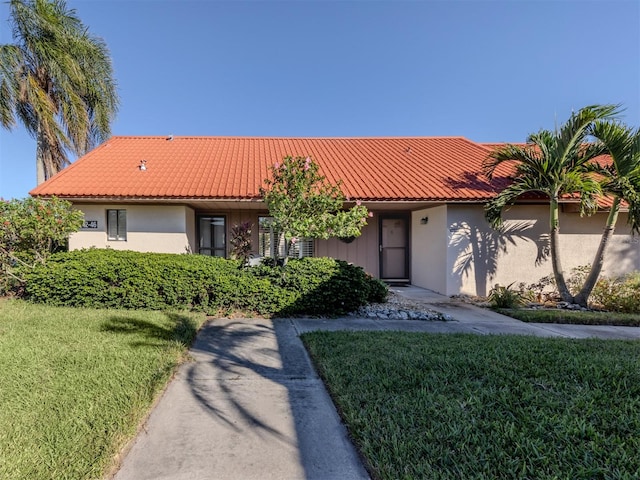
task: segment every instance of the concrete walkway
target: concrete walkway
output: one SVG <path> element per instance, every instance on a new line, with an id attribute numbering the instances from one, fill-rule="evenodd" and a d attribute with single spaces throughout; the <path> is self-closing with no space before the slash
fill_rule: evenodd
<path id="1" fill-rule="evenodd" d="M 329 397 L 315 372 L 291 322 L 286 320 L 244 319 L 221 319 L 210 322 L 201 330 L 191 351 L 195 361 L 184 365 L 158 403 L 115 476 L 117 480 L 279 479 L 369 479 L 352 445 Z"/>
<path id="2" fill-rule="evenodd" d="M 397 293 L 427 304 L 431 308 L 450 315 L 455 321 L 437 322 L 359 319 L 220 319 L 209 322 L 199 334 L 191 352 L 194 362 L 183 365 L 156 406 L 123 461 L 115 480 L 286 479 L 328 480 L 337 479 L 365 479 L 369 478 L 353 447 L 329 397 L 313 369 L 298 334 L 314 330 L 397 330 L 441 333 L 518 334 L 580 338 L 590 337 L 640 339 L 640 328 L 537 324 L 528 324 L 415 287 L 393 288 Z"/>

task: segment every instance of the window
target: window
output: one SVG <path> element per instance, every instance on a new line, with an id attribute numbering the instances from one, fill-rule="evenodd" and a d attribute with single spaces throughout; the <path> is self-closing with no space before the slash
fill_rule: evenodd
<path id="1" fill-rule="evenodd" d="M 127 241 L 126 209 L 107 209 L 107 228 L 108 240 L 121 241 Z"/>
<path id="2" fill-rule="evenodd" d="M 201 254 L 226 258 L 226 234 L 225 217 L 219 216 L 204 216 L 199 218 L 199 253 Z"/>
<path id="3" fill-rule="evenodd" d="M 312 239 L 305 239 L 297 241 L 287 246 L 282 235 L 273 228 L 273 217 L 259 217 L 259 241 L 258 252 L 261 257 L 273 257 L 277 256 L 281 258 L 286 256 L 295 258 L 312 257 L 314 254 L 314 243 Z"/>
<path id="4" fill-rule="evenodd" d="M 258 252 L 261 257 L 275 257 L 277 252 L 277 256 L 282 257 L 284 256 L 284 242 L 282 236 L 277 234 L 272 224 L 272 217 L 259 217 L 259 245 Z"/>

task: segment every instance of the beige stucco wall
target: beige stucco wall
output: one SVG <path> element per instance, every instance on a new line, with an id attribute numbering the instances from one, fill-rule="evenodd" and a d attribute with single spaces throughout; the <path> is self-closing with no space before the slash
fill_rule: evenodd
<path id="1" fill-rule="evenodd" d="M 411 239 L 412 250 L 411 255 L 411 284 L 445 294 L 447 287 L 446 283 L 447 253 L 447 241 L 443 234 L 447 229 L 447 206 L 439 206 L 412 212 L 411 226 L 412 224 Z M 426 224 L 420 223 L 423 218 L 429 218 Z"/>
<path id="2" fill-rule="evenodd" d="M 445 293 L 449 295 L 460 293 L 486 295 L 494 284 L 508 285 L 515 282 L 533 283 L 552 272 L 548 251 L 548 206 L 515 206 L 506 211 L 504 216 L 505 232 L 500 234 L 490 228 L 484 219 L 482 206 L 463 206 L 449 205 L 447 209 L 447 288 Z M 592 263 L 606 218 L 606 213 L 599 213 L 591 217 L 581 218 L 578 213 L 560 213 L 560 253 L 564 271 L 569 272 L 576 267 Z M 632 270 L 640 269 L 640 245 L 637 238 L 631 237 L 626 222 L 626 214 L 622 214 L 618 221 L 618 228 L 606 251 L 603 275 L 619 275 Z"/>
<path id="3" fill-rule="evenodd" d="M 75 205 L 76 208 L 84 213 L 85 220 L 97 220 L 97 229 L 88 229 L 84 228 L 70 236 L 69 245 L 70 250 L 93 247 L 100 248 L 112 248 L 118 250 L 131 250 L 147 252 L 183 253 L 193 250 L 193 241 L 188 235 L 193 210 L 185 206 L 157 205 L 141 205 L 104 204 L 100 205 Z M 111 241 L 107 239 L 106 224 L 106 209 L 127 209 L 127 241 Z"/>
<path id="4" fill-rule="evenodd" d="M 447 205 L 414 211 L 411 216 L 410 259 L 411 282 L 415 285 L 449 295 L 461 293 L 485 296 L 494 284 L 533 283 L 552 272 L 548 255 L 548 206 L 515 206 L 505 212 L 505 233 L 499 234 L 488 226 L 481 205 Z M 97 220 L 97 229 L 83 229 L 70 237 L 70 249 L 95 247 L 171 253 L 198 252 L 197 215 L 192 208 L 174 205 L 121 205 L 115 204 L 87 205 L 78 204 L 74 207 L 84 212 L 86 220 Z M 562 212 L 560 218 L 561 225 L 560 250 L 565 271 L 592 262 L 607 215 L 601 212 L 590 218 L 580 218 L 579 214 Z M 362 231 L 362 235 L 348 244 L 335 239 L 315 241 L 315 255 L 338 258 L 361 266 L 375 277 L 379 276 L 379 212 L 375 212 Z M 617 230 L 607 249 L 604 275 L 618 275 L 640 268 L 640 240 L 631 236 L 626 223 L 627 217 L 624 213 L 619 216 Z M 268 213 L 255 210 L 198 212 L 198 214 L 226 217 L 228 254 L 230 230 L 234 224 L 249 220 L 253 224 L 252 239 L 256 255 L 258 246 L 258 217 Z M 108 241 L 106 230 L 106 209 L 127 209 L 127 241 Z M 420 222 L 424 216 L 429 218 L 427 225 Z"/>

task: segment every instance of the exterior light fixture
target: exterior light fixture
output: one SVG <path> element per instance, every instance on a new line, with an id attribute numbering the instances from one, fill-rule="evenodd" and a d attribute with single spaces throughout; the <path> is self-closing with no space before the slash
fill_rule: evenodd
<path id="1" fill-rule="evenodd" d="M 420 219 L 420 222 L 422 225 L 426 225 L 427 224 L 429 220 L 428 216 L 426 216 Z"/>

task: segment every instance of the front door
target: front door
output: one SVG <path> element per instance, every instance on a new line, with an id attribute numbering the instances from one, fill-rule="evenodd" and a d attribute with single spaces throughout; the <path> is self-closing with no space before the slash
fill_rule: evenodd
<path id="1" fill-rule="evenodd" d="M 386 214 L 380 216 L 379 248 L 380 256 L 380 279 L 387 281 L 409 282 L 409 219 L 408 215 L 396 214 Z"/>

